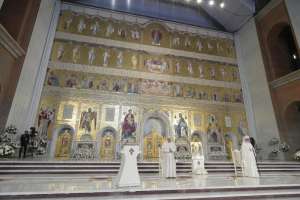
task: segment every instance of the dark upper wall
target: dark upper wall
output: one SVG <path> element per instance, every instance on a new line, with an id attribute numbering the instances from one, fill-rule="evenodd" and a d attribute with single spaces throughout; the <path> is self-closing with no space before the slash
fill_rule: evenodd
<path id="1" fill-rule="evenodd" d="M 68 2 L 75 3 L 83 5 L 95 7 L 109 9 L 117 11 L 125 12 L 136 15 L 140 15 L 158 19 L 166 20 L 181 23 L 212 29 L 223 31 L 227 31 L 224 27 L 214 19 L 207 14 L 204 10 L 199 7 L 194 7 L 178 3 L 173 3 L 169 1 L 161 0 L 100 0 L 62 0 Z M 130 2 L 130 6 L 128 6 L 127 2 Z M 115 2 L 115 5 L 112 3 Z"/>
<path id="2" fill-rule="evenodd" d="M 4 27 L 5 31 L 9 33 L 12 37 L 26 53 L 27 48 L 29 43 L 40 4 L 40 0 L 5 0 L 1 8 L 0 13 L 0 24 Z M 15 93 L 16 88 L 22 68 L 25 56 L 21 56 L 17 57 L 13 56 L 4 46 L 0 45 L 0 114 L 0 130 L 5 127 L 6 122 L 11 106 Z"/>
<path id="3" fill-rule="evenodd" d="M 27 49 L 36 17 L 40 3 L 40 0 L 4 0 L 0 13 L 0 22 L 14 39 L 16 40 L 23 49 Z"/>

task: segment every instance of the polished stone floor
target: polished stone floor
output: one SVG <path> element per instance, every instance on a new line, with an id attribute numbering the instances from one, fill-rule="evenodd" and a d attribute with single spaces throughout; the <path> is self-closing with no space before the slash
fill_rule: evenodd
<path id="1" fill-rule="evenodd" d="M 269 175 L 263 176 L 258 179 L 241 177 L 236 178 L 230 175 L 196 176 L 185 176 L 177 177 L 177 179 L 166 179 L 155 176 L 148 176 L 142 177 L 142 183 L 140 187 L 132 188 L 117 188 L 114 183 L 114 179 L 97 176 L 71 176 L 57 175 L 49 176 L 27 176 L 23 177 L 17 176 L 18 177 L 10 176 L 0 176 L 0 194 L 15 193 L 39 193 L 82 192 L 132 191 L 143 190 L 154 190 L 177 189 L 192 189 L 207 188 L 230 187 L 243 187 L 266 186 L 291 185 L 300 185 L 300 175 Z"/>

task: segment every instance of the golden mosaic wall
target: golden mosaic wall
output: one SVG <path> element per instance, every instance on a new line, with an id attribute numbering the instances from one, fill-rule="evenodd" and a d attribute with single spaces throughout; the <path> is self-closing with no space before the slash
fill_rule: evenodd
<path id="1" fill-rule="evenodd" d="M 142 25 L 138 23 L 130 23 L 115 19 L 76 13 L 68 10 L 61 13 L 56 33 L 65 33 L 66 39 L 57 37 L 54 41 L 38 117 L 49 111 L 55 112 L 55 118 L 49 119 L 48 139 L 53 141 L 58 138 L 56 148 L 56 158 L 66 159 L 72 155 L 66 156 L 70 148 L 62 148 L 63 144 L 70 144 L 70 140 L 79 141 L 88 131 L 94 141 L 101 146 L 97 149 L 100 159 L 109 160 L 115 159 L 118 145 L 123 138 L 124 122 L 127 118 L 135 122 L 134 133 L 135 141 L 143 146 L 143 156 L 152 155 L 157 156 L 157 146 L 153 146 L 153 152 L 148 149 L 147 141 L 162 141 L 166 134 L 175 137 L 174 129 L 180 112 L 186 121 L 188 126 L 190 140 L 194 132 L 207 133 L 212 115 L 216 118 L 215 124 L 224 136 L 229 133 L 240 139 L 242 131 L 246 131 L 247 125 L 240 82 L 238 69 L 235 65 L 214 60 L 206 60 L 193 57 L 143 51 L 130 48 L 123 44 L 141 44 L 163 49 L 174 49 L 194 53 L 204 54 L 235 59 L 235 52 L 232 40 L 214 36 L 194 34 L 169 29 L 163 22 L 153 22 Z M 106 45 L 92 44 L 93 39 L 105 39 Z M 81 123 L 84 117 L 89 118 L 91 124 L 88 128 Z M 61 127 L 70 127 L 70 133 L 60 133 Z M 75 36 L 84 36 L 85 42 L 74 41 Z M 106 128 L 109 128 L 109 133 L 105 134 Z M 161 122 L 154 120 L 161 117 Z M 126 42 L 121 45 L 117 41 Z"/>

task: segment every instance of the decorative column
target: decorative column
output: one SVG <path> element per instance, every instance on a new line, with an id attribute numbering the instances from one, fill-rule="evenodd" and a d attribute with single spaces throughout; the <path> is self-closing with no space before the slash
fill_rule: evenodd
<path id="1" fill-rule="evenodd" d="M 4 1 L 5 0 L 0 0 L 0 10 L 1 10 L 2 5 Z"/>
<path id="2" fill-rule="evenodd" d="M 235 35 L 235 40 L 237 51 L 238 62 L 242 81 L 243 88 L 245 93 L 245 102 L 250 131 L 249 135 L 255 137 L 258 144 L 262 149 L 259 155 L 258 159 L 267 160 L 272 150 L 272 149 L 269 145 L 269 141 L 273 138 L 280 138 L 271 97 L 262 56 L 256 28 L 255 20 L 251 19 L 248 23 L 243 26 Z M 280 156 L 278 159 L 282 159 Z"/>
<path id="3" fill-rule="evenodd" d="M 11 108 L 7 122 L 7 126 L 11 124 L 16 125 L 21 134 L 25 130 L 34 125 L 34 121 L 36 116 L 37 111 L 42 90 L 52 46 L 54 38 L 60 10 L 60 1 L 56 0 L 42 0 L 40 6 L 34 27 L 26 56 L 24 62 Z"/>

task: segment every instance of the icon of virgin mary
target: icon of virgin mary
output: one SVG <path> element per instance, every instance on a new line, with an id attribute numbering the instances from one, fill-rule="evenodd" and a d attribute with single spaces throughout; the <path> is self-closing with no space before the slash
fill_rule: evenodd
<path id="1" fill-rule="evenodd" d="M 125 139 L 134 138 L 134 134 L 136 130 L 136 125 L 134 117 L 134 114 L 133 114 L 131 109 L 129 109 L 128 112 L 125 117 L 122 125 L 122 138 Z"/>

